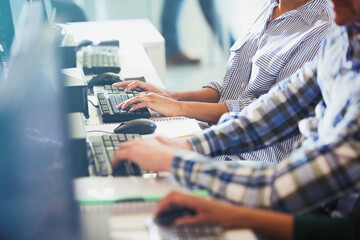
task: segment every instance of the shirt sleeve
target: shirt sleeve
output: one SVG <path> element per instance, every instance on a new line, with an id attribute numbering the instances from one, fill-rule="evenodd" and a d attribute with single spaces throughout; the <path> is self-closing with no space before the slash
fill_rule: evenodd
<path id="1" fill-rule="evenodd" d="M 342 239 L 351 240 L 360 239 L 360 211 L 359 204 L 357 204 L 357 210 L 351 215 L 345 218 L 334 218 L 315 216 L 307 215 L 297 216 L 295 217 L 294 232 L 294 239 L 297 240 L 315 239 L 320 240 L 335 240 Z"/>
<path id="2" fill-rule="evenodd" d="M 360 114 L 358 120 L 349 126 L 342 137 L 328 144 L 315 144 L 300 148 L 292 153 L 289 157 L 277 165 L 263 168 L 242 167 L 240 162 L 219 162 L 198 153 L 186 150 L 178 151 L 173 160 L 172 170 L 176 179 L 182 184 L 191 189 L 207 189 L 212 196 L 237 204 L 261 208 L 270 208 L 281 211 L 296 213 L 306 212 L 316 207 L 321 203 L 329 201 L 343 193 L 350 191 L 360 184 Z"/>
<path id="3" fill-rule="evenodd" d="M 226 113 L 222 119 L 227 120 L 202 132 L 188 139 L 194 151 L 214 157 L 220 155 L 237 154 L 264 148 L 272 145 L 294 136 L 298 131 L 298 122 L 306 116 L 312 115 L 316 105 L 321 98 L 320 90 L 316 80 L 315 62 L 307 64 L 303 69 L 292 76 L 289 80 L 285 80 L 280 83 L 269 92 L 261 97 L 256 101 L 239 113 Z"/>
<path id="4" fill-rule="evenodd" d="M 262 208 L 271 208 L 282 211 L 297 213 L 307 211 L 326 201 L 330 201 L 343 193 L 351 190 L 360 184 L 360 100 L 354 98 L 349 104 L 343 122 L 330 138 L 313 140 L 312 144 L 304 144 L 287 158 L 277 165 L 265 168 L 256 168 L 242 167 L 236 162 L 213 162 L 211 158 L 195 152 L 187 151 L 179 151 L 173 159 L 173 173 L 180 183 L 190 188 L 198 188 L 207 189 L 215 197 L 223 199 L 233 203 Z M 293 131 L 298 121 L 309 113 L 309 108 L 314 109 L 314 102 L 318 102 L 319 89 L 315 87 L 314 75 L 310 69 L 305 68 L 296 78 L 285 82 L 278 86 L 278 91 L 274 91 L 248 107 L 251 109 L 244 114 L 239 114 L 237 119 L 231 118 L 227 121 L 191 139 L 194 149 L 201 153 L 213 156 L 241 151 L 250 151 L 258 147 L 270 145 L 286 136 Z"/>

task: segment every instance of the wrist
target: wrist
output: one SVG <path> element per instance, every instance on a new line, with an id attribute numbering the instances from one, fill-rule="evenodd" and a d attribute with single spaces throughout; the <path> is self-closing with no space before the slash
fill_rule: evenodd
<path id="1" fill-rule="evenodd" d="M 180 92 L 172 91 L 167 91 L 168 96 L 173 99 L 177 101 L 180 101 L 181 99 L 181 94 Z"/>
<path id="2" fill-rule="evenodd" d="M 175 101 L 175 105 L 174 114 L 176 116 L 182 116 L 186 115 L 184 113 L 185 104 L 187 103 L 179 101 Z"/>

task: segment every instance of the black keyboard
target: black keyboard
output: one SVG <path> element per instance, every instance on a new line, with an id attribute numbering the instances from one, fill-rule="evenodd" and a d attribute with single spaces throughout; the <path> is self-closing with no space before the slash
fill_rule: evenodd
<path id="1" fill-rule="evenodd" d="M 116 176 L 142 176 L 146 174 L 150 174 L 149 172 L 141 168 L 137 165 L 129 161 L 123 161 L 115 168 L 117 169 L 112 169 L 110 161 L 113 157 L 116 150 L 121 143 L 130 140 L 139 139 L 141 135 L 137 134 L 111 134 L 113 135 L 94 136 L 90 136 L 89 139 L 88 160 L 89 158 L 89 176 L 110 176 L 108 175 Z"/>
<path id="2" fill-rule="evenodd" d="M 97 93 L 97 97 L 102 118 L 104 123 L 113 122 L 120 122 L 127 121 L 140 118 L 150 118 L 151 114 L 147 108 L 143 108 L 132 111 L 128 111 L 131 107 L 131 106 L 127 109 L 119 109 L 115 107 L 122 102 L 139 95 L 140 93 L 136 91 L 125 92 L 123 88 L 117 88 L 111 85 L 104 85 L 104 92 Z"/>
<path id="3" fill-rule="evenodd" d="M 85 75 L 98 74 L 106 72 L 110 72 L 119 73 L 121 68 L 120 67 L 118 51 L 119 48 L 114 46 L 89 46 L 81 49 L 82 52 L 81 63 Z"/>
<path id="4" fill-rule="evenodd" d="M 165 240 L 173 240 L 171 239 L 184 240 L 225 240 L 225 236 L 223 228 L 221 226 L 213 224 L 204 224 L 200 225 L 194 224 L 189 225 L 171 226 L 165 226 L 159 225 L 155 223 L 150 219 L 147 223 L 148 230 L 149 232 L 150 240 L 160 239 Z"/>

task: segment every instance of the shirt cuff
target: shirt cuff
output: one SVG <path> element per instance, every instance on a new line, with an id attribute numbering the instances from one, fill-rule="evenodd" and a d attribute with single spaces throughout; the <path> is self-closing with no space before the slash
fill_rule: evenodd
<path id="1" fill-rule="evenodd" d="M 192 150 L 195 152 L 200 153 L 206 155 L 210 155 L 211 151 L 210 146 L 207 140 L 206 135 L 206 133 L 211 129 L 207 129 L 203 131 L 203 132 L 188 138 L 189 139 L 187 139 L 192 147 Z"/>
<path id="2" fill-rule="evenodd" d="M 195 185 L 192 183 L 196 182 L 196 179 L 192 179 L 196 176 L 193 172 L 194 165 L 200 162 L 207 160 L 207 158 L 202 155 L 199 154 L 189 150 L 179 150 L 175 155 L 172 162 L 172 172 L 175 178 L 180 184 L 189 188 L 194 188 Z"/>
<path id="3" fill-rule="evenodd" d="M 224 102 L 226 106 L 227 107 L 229 112 L 240 112 L 243 108 L 242 104 L 241 104 L 240 100 L 227 100 Z"/>
<path id="4" fill-rule="evenodd" d="M 221 95 L 222 89 L 222 84 L 221 84 L 218 82 L 211 82 L 206 85 L 201 88 L 211 88 L 215 90 Z"/>

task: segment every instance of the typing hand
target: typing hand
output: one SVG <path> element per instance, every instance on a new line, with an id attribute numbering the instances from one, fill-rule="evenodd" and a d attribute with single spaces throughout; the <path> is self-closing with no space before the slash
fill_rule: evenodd
<path id="1" fill-rule="evenodd" d="M 137 81 L 131 81 L 119 82 L 112 85 L 115 87 L 120 87 L 124 88 L 125 92 L 131 91 L 146 92 L 151 92 L 156 93 L 163 96 L 171 98 L 171 92 L 164 89 L 158 87 L 150 83 L 140 81 L 136 80 Z"/>
<path id="2" fill-rule="evenodd" d="M 156 139 L 160 142 L 166 145 L 176 147 L 180 149 L 182 149 L 193 150 L 191 144 L 189 142 L 186 138 L 181 138 L 177 139 L 165 137 L 159 136 L 157 136 Z"/>
<path id="3" fill-rule="evenodd" d="M 122 143 L 116 151 L 112 160 L 112 166 L 115 167 L 120 161 L 124 160 L 128 160 L 133 162 L 145 169 L 152 171 L 171 171 L 171 166 L 175 153 L 180 149 L 177 147 L 169 146 L 162 143 L 156 138 L 151 138 L 149 139 L 141 139 L 137 140 L 129 141 Z"/>
<path id="4" fill-rule="evenodd" d="M 130 105 L 135 104 L 131 109 L 130 107 L 130 111 L 134 111 L 141 108 L 149 108 L 163 115 L 168 116 L 178 116 L 182 115 L 180 111 L 181 104 L 182 103 L 175 100 L 164 97 L 154 93 L 146 93 L 146 94 L 135 97 L 121 103 L 116 107 L 118 108 L 127 109 Z"/>

